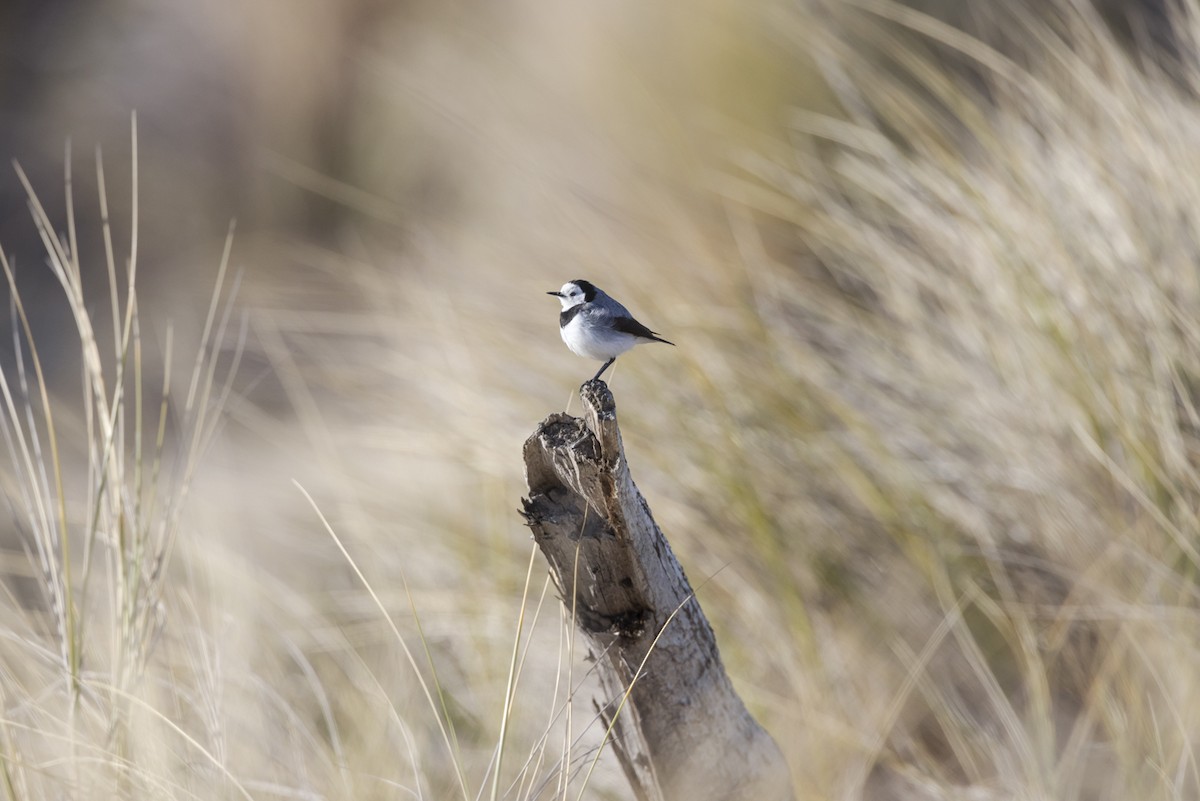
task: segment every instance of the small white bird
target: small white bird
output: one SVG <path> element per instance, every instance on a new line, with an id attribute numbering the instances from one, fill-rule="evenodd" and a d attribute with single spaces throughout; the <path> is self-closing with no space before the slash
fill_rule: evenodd
<path id="1" fill-rule="evenodd" d="M 673 345 L 636 320 L 624 306 L 586 280 L 579 279 L 566 283 L 560 290 L 546 293 L 559 298 L 562 305 L 560 316 L 560 335 L 571 351 L 586 358 L 605 361 L 592 380 L 596 380 L 615 361 L 616 357 L 639 344 L 657 342 Z"/>

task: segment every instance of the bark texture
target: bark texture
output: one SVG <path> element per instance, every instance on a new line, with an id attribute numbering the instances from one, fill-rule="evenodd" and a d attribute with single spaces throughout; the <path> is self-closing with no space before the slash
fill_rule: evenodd
<path id="1" fill-rule="evenodd" d="M 672 550 L 631 478 L 622 445 L 613 396 L 604 381 L 593 379 L 580 388 L 587 421 L 559 413 L 546 418 L 523 446 L 529 497 L 524 502 L 524 515 L 549 565 L 561 597 L 587 637 L 592 655 L 599 664 L 607 701 L 601 710 L 606 723 L 617 717 L 612 746 L 639 799 L 704 801 L 708 799 L 770 801 L 794 798 L 787 766 L 776 744 L 747 711 L 724 670 L 713 633 Z"/>

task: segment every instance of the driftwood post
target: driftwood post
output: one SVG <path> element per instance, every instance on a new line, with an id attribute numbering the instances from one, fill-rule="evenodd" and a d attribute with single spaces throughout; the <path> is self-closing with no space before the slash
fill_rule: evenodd
<path id="1" fill-rule="evenodd" d="M 624 455 L 613 396 L 604 381 L 593 379 L 580 388 L 587 421 L 557 413 L 543 421 L 523 446 L 529 497 L 524 502 L 524 515 L 549 565 L 564 603 L 572 610 L 598 664 L 607 700 L 601 712 L 607 725 L 616 716 L 612 746 L 638 798 L 677 801 L 782 801 L 793 797 L 787 766 L 777 745 L 748 712 L 723 669 L 713 633 L 676 558 L 631 477 Z"/>

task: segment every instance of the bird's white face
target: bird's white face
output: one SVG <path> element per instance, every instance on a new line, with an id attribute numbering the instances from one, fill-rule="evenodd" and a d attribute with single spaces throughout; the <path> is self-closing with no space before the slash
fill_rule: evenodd
<path id="1" fill-rule="evenodd" d="M 578 285 L 573 282 L 568 282 L 556 293 L 550 293 L 556 295 L 559 299 L 564 310 L 568 309 L 585 302 L 585 293 Z"/>

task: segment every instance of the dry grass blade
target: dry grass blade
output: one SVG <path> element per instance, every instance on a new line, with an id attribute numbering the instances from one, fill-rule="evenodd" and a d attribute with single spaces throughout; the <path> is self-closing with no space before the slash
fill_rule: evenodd
<path id="1" fill-rule="evenodd" d="M 99 723 L 102 747 L 110 751 L 117 787 L 133 780 L 157 781 L 149 774 L 140 774 L 129 762 L 131 713 L 152 708 L 138 693 L 146 691 L 140 681 L 161 632 L 170 553 L 180 527 L 178 512 L 187 494 L 190 469 L 164 476 L 160 469 L 164 455 L 174 444 L 168 441 L 170 359 L 167 355 L 157 425 L 148 447 L 144 436 L 145 365 L 136 292 L 136 243 L 132 243 L 123 291 L 118 283 L 103 167 L 97 152 L 97 173 L 112 325 L 112 353 L 105 353 L 86 298 L 73 201 L 73 179 L 69 160 L 64 179 L 67 198 L 67 237 L 61 242 L 52 234 L 53 224 L 24 171 L 16 166 L 34 221 L 75 330 L 81 366 L 82 414 L 63 405 L 50 390 L 50 380 L 14 270 L 1 250 L 0 262 L 6 277 L 13 319 L 18 396 L 6 371 L 0 371 L 4 439 L 9 443 L 17 495 L 13 503 L 56 627 L 69 701 L 64 718 L 57 720 L 73 750 L 88 746 L 91 728 Z M 180 420 L 196 425 L 180 456 L 185 467 L 192 465 L 212 432 L 204 423 L 208 408 L 187 410 Z M 216 378 L 216 349 L 197 367 L 192 386 L 201 388 L 199 403 L 209 404 L 208 389 Z M 69 421 L 80 420 L 85 436 L 62 440 L 60 414 Z M 31 747 L 27 734 L 17 738 L 5 730 L 11 748 Z M 73 782 L 82 782 L 81 763 L 70 763 Z M 103 575 L 95 579 L 97 554 L 102 555 Z M 26 357 L 33 368 L 32 388 L 25 369 Z M 221 285 L 214 292 L 214 308 L 220 307 Z M 75 557 L 73 543 L 83 543 L 82 557 Z M 74 495 L 82 478 L 83 503 Z M 136 187 L 132 215 L 136 239 Z M 223 328 L 205 334 L 223 338 Z M 131 172 L 136 186 L 136 155 Z"/>

